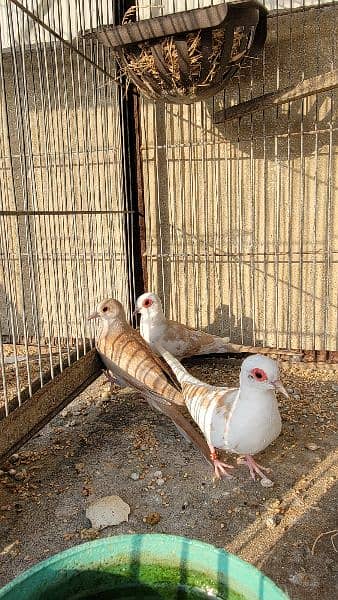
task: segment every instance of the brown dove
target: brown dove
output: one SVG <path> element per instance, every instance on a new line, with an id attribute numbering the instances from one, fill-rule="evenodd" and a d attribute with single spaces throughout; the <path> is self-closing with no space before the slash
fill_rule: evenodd
<path id="1" fill-rule="evenodd" d="M 258 347 L 239 345 L 229 342 L 229 338 L 224 338 L 212 335 L 205 332 L 199 331 L 177 322 L 165 318 L 160 299 L 155 293 L 147 292 L 137 298 L 135 313 L 141 313 L 140 328 L 140 334 L 150 346 L 154 352 L 158 353 L 156 346 L 159 344 L 177 358 L 181 359 L 196 355 L 201 355 L 215 353 L 258 353 L 267 354 L 272 353 L 271 349 Z M 286 351 L 285 354 L 293 354 Z"/>
<path id="2" fill-rule="evenodd" d="M 114 381 L 123 386 L 130 386 L 136 388 L 152 406 L 172 419 L 179 431 L 193 443 L 202 453 L 208 461 L 212 463 L 208 447 L 203 437 L 184 416 L 176 406 L 185 404 L 176 377 L 163 359 L 155 355 L 136 330 L 127 323 L 125 312 L 120 302 L 114 299 L 106 299 L 99 304 L 96 311 L 87 318 L 91 319 L 100 318 L 102 327 L 96 345 L 101 358 L 108 371 L 110 380 Z"/>
<path id="3" fill-rule="evenodd" d="M 216 448 L 244 456 L 244 461 L 249 468 L 252 478 L 261 477 L 265 485 L 273 485 L 263 472 L 265 468 L 254 461 L 253 455 L 262 451 L 279 436 L 281 429 L 281 421 L 275 391 L 288 395 L 279 378 L 278 363 L 267 356 L 253 355 L 244 360 L 241 368 L 239 388 L 216 387 L 202 382 L 190 375 L 177 359 L 162 347 L 158 345 L 158 350 L 173 370 L 182 387 L 182 392 L 188 409 L 193 419 L 197 423 L 207 440 L 212 457 L 216 460 Z M 228 475 L 227 469 L 229 465 L 218 460 L 215 466 L 216 476 Z"/>

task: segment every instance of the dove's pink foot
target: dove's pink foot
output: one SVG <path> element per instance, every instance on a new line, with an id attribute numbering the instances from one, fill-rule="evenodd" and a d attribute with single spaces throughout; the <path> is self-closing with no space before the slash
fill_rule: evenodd
<path id="1" fill-rule="evenodd" d="M 251 455 L 246 455 L 243 461 L 248 467 L 252 478 L 254 481 L 256 478 L 256 474 L 263 479 L 266 479 L 266 475 L 262 472 L 264 471 L 268 472 L 270 470 L 255 462 L 255 461 Z"/>
<path id="2" fill-rule="evenodd" d="M 210 453 L 210 457 L 213 463 L 215 473 L 215 477 L 218 479 L 222 479 L 220 478 L 225 477 L 232 478 L 231 474 L 227 472 L 228 468 L 232 469 L 234 467 L 231 465 L 229 465 L 219 460 L 215 449 L 213 446 L 209 445 Z"/>
<path id="3" fill-rule="evenodd" d="M 116 383 L 116 378 L 110 373 L 108 369 L 102 369 L 102 371 L 108 381 L 109 382 L 113 384 Z"/>

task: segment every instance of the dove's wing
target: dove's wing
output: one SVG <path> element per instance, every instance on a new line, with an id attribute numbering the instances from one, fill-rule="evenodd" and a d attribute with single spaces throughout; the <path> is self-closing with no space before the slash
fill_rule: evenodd
<path id="1" fill-rule="evenodd" d="M 171 320 L 167 320 L 165 329 L 161 339 L 161 345 L 176 357 L 180 358 L 192 356 L 200 353 L 202 349 L 213 345 L 214 341 L 214 337 L 211 335 L 204 332 L 198 331 L 177 322 Z M 224 340 L 224 345 L 226 344 L 227 340 Z"/>
<path id="2" fill-rule="evenodd" d="M 256 353 L 269 355 L 275 353 L 274 349 L 263 347 L 247 346 L 233 343 L 229 341 L 229 338 L 216 336 L 202 331 L 196 330 L 187 326 L 171 320 L 167 320 L 164 332 L 159 341 L 163 347 L 176 357 L 180 359 L 192 356 L 219 353 Z M 300 354 L 295 351 L 283 351 L 283 354 L 295 355 Z"/>
<path id="3" fill-rule="evenodd" d="M 219 448 L 224 447 L 224 437 L 228 421 L 233 404 L 239 392 L 238 388 L 223 388 L 206 385 L 182 382 L 182 392 L 188 409 L 192 417 L 204 434 L 209 444 Z"/>
<path id="4" fill-rule="evenodd" d="M 133 387 L 138 390 L 147 401 L 155 408 L 170 418 L 171 418 L 179 430 L 185 434 L 185 435 L 203 455 L 210 464 L 212 464 L 210 457 L 210 451 L 206 442 L 201 433 L 197 431 L 184 415 L 180 413 L 179 409 L 153 390 L 149 388 L 140 381 L 113 363 L 111 363 L 110 368 L 111 372 L 120 380 L 121 380 L 127 385 Z"/>
<path id="5" fill-rule="evenodd" d="M 125 324 L 124 327 L 117 331 L 106 332 L 104 335 L 101 335 L 97 343 L 97 348 L 103 361 L 108 369 L 114 372 L 113 364 L 121 370 L 120 378 L 127 381 L 127 375 L 133 377 L 139 384 L 143 384 L 144 388 L 151 391 L 167 400 L 176 404 L 184 405 L 184 400 L 180 392 L 180 388 L 174 375 L 169 366 L 165 364 L 162 360 L 155 356 L 151 349 L 136 331 L 132 329 L 129 325 Z"/>
<path id="6" fill-rule="evenodd" d="M 167 363 L 162 357 L 155 354 L 145 340 L 143 339 L 138 331 L 132 328 L 131 329 L 132 335 L 135 340 L 153 360 L 166 378 L 169 383 L 178 390 L 180 391 L 181 389 L 177 379 L 174 373 L 170 367 Z"/>

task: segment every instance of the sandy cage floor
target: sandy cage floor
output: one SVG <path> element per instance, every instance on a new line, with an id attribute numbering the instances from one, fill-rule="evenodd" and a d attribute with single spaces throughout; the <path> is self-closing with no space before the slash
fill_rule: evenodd
<path id="1" fill-rule="evenodd" d="M 89 539 L 127 532 L 162 532 L 189 536 L 223 547 L 258 566 L 287 592 L 293 600 L 334 598 L 334 583 L 337 567 L 334 541 L 338 548 L 338 536 L 332 540 L 329 534 L 321 537 L 310 552 L 318 535 L 337 528 L 334 488 L 337 476 L 337 465 L 334 461 L 336 439 L 333 412 L 337 374 L 333 369 L 306 370 L 301 366 L 283 366 L 283 383 L 292 391 L 290 401 L 280 397 L 283 426 L 282 436 L 257 460 L 273 469 L 274 488 L 266 488 L 250 480 L 245 466 L 236 467 L 233 480 L 214 484 L 209 467 L 196 451 L 181 438 L 171 424 L 141 401 L 137 393 L 121 392 L 109 401 L 102 400 L 101 393 L 108 388 L 103 378 L 99 379 L 4 466 L 0 478 L 0 585 L 4 584 L 25 569 L 57 552 Z M 129 522 L 99 532 L 90 528 L 84 510 L 92 500 L 111 494 L 118 494 L 132 507 Z M 191 361 L 191 371 L 203 380 L 237 385 L 240 360 L 218 357 Z M 158 524 L 150 525 L 143 518 L 157 512 Z M 153 474 L 162 470 L 163 484 L 159 486 Z M 135 472 L 139 475 L 138 481 L 130 478 Z"/>

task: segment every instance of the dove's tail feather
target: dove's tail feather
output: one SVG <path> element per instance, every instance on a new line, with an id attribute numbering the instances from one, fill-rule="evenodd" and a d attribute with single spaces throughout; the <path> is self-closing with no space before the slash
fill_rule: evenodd
<path id="1" fill-rule="evenodd" d="M 200 451 L 206 460 L 209 464 L 213 464 L 211 458 L 210 454 L 210 450 L 206 441 L 204 437 L 188 420 L 184 415 L 179 412 L 178 408 L 174 405 L 161 405 L 161 410 L 166 416 L 170 417 L 173 422 L 178 430 L 183 436 L 186 439 L 190 441 L 194 445 L 196 449 Z"/>
<path id="2" fill-rule="evenodd" d="M 230 339 L 226 337 L 210 336 L 213 340 L 208 344 L 204 344 L 199 350 L 194 352 L 194 355 L 219 354 L 227 353 L 234 354 L 253 354 L 272 355 L 275 357 L 277 352 L 276 349 L 267 347 L 255 346 L 238 344 L 230 342 Z M 301 357 L 302 353 L 295 350 L 281 350 L 280 353 L 286 356 L 295 356 Z"/>
<path id="3" fill-rule="evenodd" d="M 164 349 L 161 345 L 157 344 L 156 346 L 157 350 L 162 356 L 171 368 L 176 376 L 179 383 L 189 383 L 198 385 L 202 385 L 202 382 L 188 373 L 188 372 L 183 366 L 171 353 Z"/>
<path id="4" fill-rule="evenodd" d="M 119 368 L 116 364 L 112 364 L 110 368 L 115 376 L 125 383 L 125 385 L 130 385 L 139 391 L 151 406 L 171 419 L 179 431 L 185 438 L 190 440 L 193 444 L 202 454 L 207 461 L 212 464 L 209 447 L 203 436 L 189 421 L 180 411 L 175 404 L 173 404 L 165 398 L 136 379 L 128 373 Z M 183 396 L 182 403 L 184 403 Z"/>

